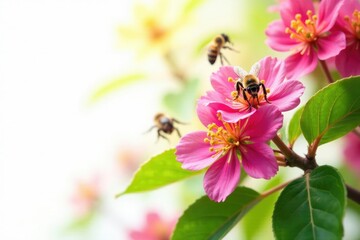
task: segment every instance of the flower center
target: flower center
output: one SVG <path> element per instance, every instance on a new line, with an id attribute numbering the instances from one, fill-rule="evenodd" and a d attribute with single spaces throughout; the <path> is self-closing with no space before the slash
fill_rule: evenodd
<path id="1" fill-rule="evenodd" d="M 306 42 L 308 43 L 313 42 L 317 40 L 316 23 L 317 19 L 318 19 L 317 15 L 313 15 L 312 11 L 308 9 L 307 14 L 307 18 L 304 22 L 300 19 L 302 18 L 301 14 L 297 14 L 295 15 L 295 19 L 291 21 L 290 28 L 288 27 L 286 28 L 285 33 L 290 34 L 290 38 L 300 42 Z"/>
<path id="2" fill-rule="evenodd" d="M 261 103 L 265 101 L 265 94 L 260 86 L 258 84 L 256 85 L 260 88 L 256 95 L 252 95 L 247 91 L 242 91 L 242 88 L 239 94 L 237 91 L 232 91 L 231 94 L 232 98 L 231 100 L 235 106 L 240 104 L 242 106 L 253 107 L 257 109 L 258 109 Z M 231 82 L 235 83 L 240 80 L 235 80 L 229 76 L 228 81 Z M 266 94 L 270 93 L 270 89 L 266 87 Z M 260 83 L 264 84 L 266 80 L 261 80 Z M 247 101 L 246 99 L 245 101 L 245 97 L 242 95 L 246 94 Z"/>
<path id="3" fill-rule="evenodd" d="M 250 137 L 248 136 L 241 136 L 247 124 L 247 119 L 244 125 L 240 126 L 240 121 L 236 123 L 229 123 L 222 121 L 224 126 L 218 126 L 214 123 L 207 125 L 208 130 L 207 135 L 208 137 L 204 139 L 204 143 L 209 143 L 210 145 L 209 151 L 214 153 L 212 157 L 218 156 L 219 153 L 222 156 L 228 152 L 231 149 L 235 148 L 242 149 L 244 144 L 248 144 L 251 142 L 249 141 Z"/>
<path id="4" fill-rule="evenodd" d="M 360 11 L 356 9 L 353 13 L 351 19 L 349 16 L 345 16 L 345 20 L 348 22 L 350 29 L 354 35 L 355 35 L 357 39 L 360 39 Z"/>

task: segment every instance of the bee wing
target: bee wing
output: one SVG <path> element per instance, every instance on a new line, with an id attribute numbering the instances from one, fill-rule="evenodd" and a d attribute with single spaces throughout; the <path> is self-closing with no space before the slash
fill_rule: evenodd
<path id="1" fill-rule="evenodd" d="M 246 72 L 243 68 L 236 66 L 234 67 L 234 71 L 242 81 L 247 74 L 248 76 L 247 70 Z"/>
<path id="2" fill-rule="evenodd" d="M 260 70 L 260 63 L 258 62 L 254 64 L 251 68 L 249 73 L 256 76 L 257 77 L 258 77 Z"/>

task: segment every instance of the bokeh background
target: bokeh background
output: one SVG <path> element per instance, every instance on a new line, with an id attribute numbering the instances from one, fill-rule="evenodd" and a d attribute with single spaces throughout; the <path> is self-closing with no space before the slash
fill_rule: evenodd
<path id="1" fill-rule="evenodd" d="M 152 192 L 126 195 L 115 200 L 115 195 L 124 190 L 137 168 L 152 156 L 175 146 L 179 138 L 174 134 L 169 137 L 169 142 L 163 139 L 157 140 L 156 130 L 148 132 L 156 113 L 163 112 L 187 124 L 177 126 L 182 134 L 202 127 L 195 114 L 196 99 L 210 89 L 209 76 L 220 67 L 220 61 L 211 66 L 207 60 L 207 46 L 213 37 L 220 33 L 228 34 L 237 52 L 223 50 L 224 54 L 233 65 L 239 65 L 248 70 L 254 62 L 268 55 L 282 57 L 286 56 L 272 51 L 265 44 L 265 30 L 268 23 L 278 17 L 274 1 L 187 0 L 183 1 L 150 0 L 146 1 L 117 0 L 1 0 L 0 6 L 0 239 L 18 240 L 79 239 L 93 240 L 102 239 L 131 239 L 135 230 L 163 234 L 192 202 L 204 194 L 202 187 L 202 175 Z M 271 239 L 271 214 L 276 194 L 254 208 L 226 238 L 231 239 Z M 345 179 L 354 185 L 359 184 L 359 178 L 344 164 L 342 150 L 345 142 L 341 139 L 320 148 L 318 154 L 319 163 L 339 167 L 345 175 Z M 299 169 L 281 169 L 279 174 L 271 181 L 244 179 L 242 184 L 260 191 L 302 174 Z M 345 239 L 360 239 L 358 224 L 360 220 L 359 208 L 350 202 L 347 212 Z M 322 79 L 322 72 L 317 70 L 314 74 L 303 79 L 306 91 L 302 99 L 302 104 L 320 87 L 326 84 Z M 306 153 L 306 142 L 301 138 L 294 148 L 300 153 Z M 290 112 L 285 115 L 287 121 L 294 112 Z"/>

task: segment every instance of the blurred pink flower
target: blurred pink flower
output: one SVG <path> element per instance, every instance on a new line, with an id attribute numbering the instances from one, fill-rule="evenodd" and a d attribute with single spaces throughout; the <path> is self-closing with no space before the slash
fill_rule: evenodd
<path id="1" fill-rule="evenodd" d="M 149 212 L 146 217 L 146 221 L 145 225 L 142 230 L 132 230 L 129 232 L 129 236 L 131 240 L 169 240 L 171 236 L 173 230 L 175 226 L 177 220 L 175 219 L 168 221 L 164 220 L 160 217 L 158 213 L 153 212 Z"/>
<path id="2" fill-rule="evenodd" d="M 360 75 L 360 2 L 357 0 L 344 0 L 344 4 L 340 10 L 336 26 L 339 30 L 345 33 L 346 39 L 346 48 L 341 51 L 336 57 L 335 61 L 337 69 L 343 77 L 354 75 Z"/>
<path id="3" fill-rule="evenodd" d="M 360 140 L 359 136 L 355 135 L 354 133 L 349 133 L 345 138 L 344 156 L 347 164 L 354 173 L 359 177 L 360 177 Z"/>
<path id="4" fill-rule="evenodd" d="M 211 83 L 215 91 L 208 91 L 206 96 L 202 97 L 199 102 L 203 104 L 218 110 L 221 114 L 224 121 L 229 122 L 236 122 L 251 115 L 263 106 L 268 104 L 265 99 L 264 92 L 261 87 L 258 95 L 258 99 L 254 98 L 249 94 L 247 94 L 251 107 L 241 94 L 234 100 L 234 94 L 236 94 L 234 83 L 239 79 L 243 79 L 247 75 L 251 74 L 258 78 L 260 82 L 262 82 L 266 88 L 267 96 L 268 101 L 282 112 L 290 110 L 296 107 L 300 102 L 300 97 L 304 91 L 304 87 L 301 82 L 293 79 L 286 79 L 285 74 L 285 62 L 276 58 L 266 57 L 253 65 L 249 73 L 239 67 L 227 66 L 221 67 L 217 72 L 212 74 L 211 79 Z"/>
<path id="5" fill-rule="evenodd" d="M 318 59 L 325 60 L 338 55 L 341 50 L 345 48 L 345 37 L 344 33 L 332 29 L 336 21 L 340 9 L 344 0 L 325 0 L 321 1 L 317 12 L 312 1 L 313 0 L 289 0 L 280 4 L 280 14 L 282 19 L 270 23 L 266 31 L 268 38 L 266 42 L 273 49 L 277 51 L 292 51 L 292 54 L 285 59 L 286 64 L 287 76 L 292 77 L 299 77 L 311 72 L 316 68 Z"/>
<path id="6" fill-rule="evenodd" d="M 98 205 L 100 198 L 100 185 L 99 187 L 100 180 L 98 175 L 94 176 L 89 180 L 87 181 L 80 181 L 77 183 L 75 192 L 71 199 L 73 205 L 74 205 L 77 215 L 82 216 L 83 216 L 89 213 L 95 209 Z"/>
<path id="7" fill-rule="evenodd" d="M 278 166 L 272 150 L 267 142 L 275 136 L 277 132 L 282 126 L 283 117 L 280 111 L 274 106 L 270 105 L 261 108 L 248 118 L 235 123 L 227 123 L 221 118 L 221 114 L 216 114 L 215 110 L 207 107 L 199 103 L 197 109 L 199 119 L 209 129 L 206 131 L 198 131 L 190 133 L 181 138 L 179 143 L 176 147 L 176 152 L 177 160 L 182 163 L 182 168 L 190 170 L 199 170 L 209 167 L 204 176 L 204 189 L 211 200 L 218 202 L 225 201 L 228 195 L 232 193 L 238 184 L 240 177 L 241 165 L 250 177 L 269 179 L 275 175 L 278 170 Z"/>

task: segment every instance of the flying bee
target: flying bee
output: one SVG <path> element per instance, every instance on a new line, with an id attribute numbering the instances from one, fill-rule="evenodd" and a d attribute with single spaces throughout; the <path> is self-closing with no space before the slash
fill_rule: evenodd
<path id="1" fill-rule="evenodd" d="M 207 54 L 209 63 L 212 64 L 214 64 L 217 58 L 217 56 L 220 56 L 220 60 L 222 65 L 224 65 L 223 63 L 223 59 L 230 65 L 229 61 L 226 58 L 221 52 L 221 50 L 222 48 L 231 50 L 236 51 L 236 50 L 225 44 L 229 43 L 231 44 L 229 37 L 225 34 L 223 33 L 218 35 L 213 39 L 208 48 L 208 52 Z"/>
<path id="2" fill-rule="evenodd" d="M 152 129 L 157 128 L 158 140 L 161 137 L 169 141 L 169 139 L 165 136 L 162 133 L 161 135 L 162 132 L 170 135 L 174 130 L 176 131 L 179 137 L 181 137 L 181 135 L 178 129 L 174 126 L 174 122 L 175 123 L 185 124 L 179 121 L 174 118 L 171 118 L 162 113 L 159 113 L 155 115 L 154 119 L 155 125 L 150 128 L 147 132 L 150 132 Z"/>
<path id="3" fill-rule="evenodd" d="M 233 99 L 234 100 L 236 100 L 240 95 L 240 90 L 242 93 L 242 95 L 244 99 L 248 102 L 250 110 L 253 105 L 250 101 L 248 96 L 246 95 L 248 94 L 250 95 L 252 99 L 256 99 L 257 103 L 254 104 L 259 105 L 260 105 L 259 97 L 258 96 L 259 92 L 262 90 L 264 98 L 267 103 L 270 103 L 267 98 L 267 91 L 263 81 L 260 81 L 258 77 L 260 70 L 260 65 L 258 62 L 251 67 L 249 74 L 243 69 L 239 67 L 234 67 L 234 72 L 238 75 L 239 79 L 236 81 L 235 85 L 236 93 Z"/>

